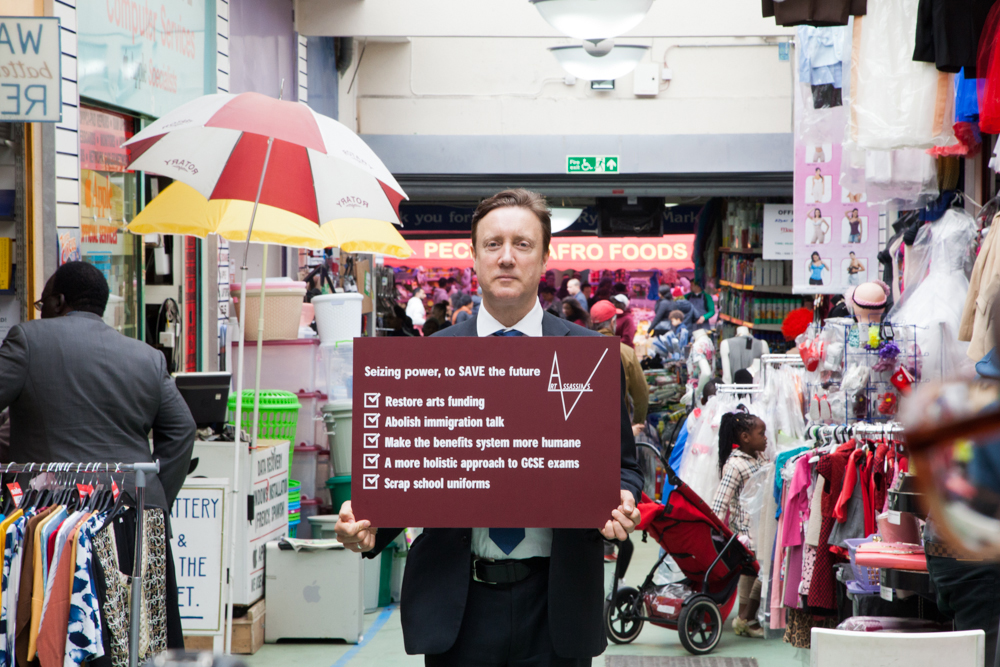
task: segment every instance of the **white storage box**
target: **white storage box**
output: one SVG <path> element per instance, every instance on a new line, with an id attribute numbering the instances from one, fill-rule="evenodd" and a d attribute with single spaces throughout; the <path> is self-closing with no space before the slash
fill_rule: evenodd
<path id="1" fill-rule="evenodd" d="M 325 384 L 325 372 L 319 360 L 319 339 L 296 339 L 264 341 L 262 355 L 261 388 L 266 389 L 287 391 L 295 393 L 308 393 L 315 392 Z M 249 340 L 245 341 L 244 359 L 244 389 L 253 389 L 256 367 L 256 341 Z M 235 369 L 238 362 L 238 343 L 232 340 L 229 350 L 229 368 Z M 234 370 L 233 386 L 236 386 L 237 378 Z"/>
<path id="2" fill-rule="evenodd" d="M 328 397 L 332 400 L 352 399 L 353 393 L 353 342 L 334 345 L 320 344 L 320 354 L 322 362 L 323 375 L 326 384 L 320 386 L 325 387 Z"/>
<path id="3" fill-rule="evenodd" d="M 295 446 L 311 446 L 316 445 L 326 447 L 326 430 L 319 407 L 327 402 L 327 395 L 320 391 L 308 392 L 301 391 L 296 393 L 301 406 L 297 424 Z"/>
<path id="4" fill-rule="evenodd" d="M 344 342 L 352 342 L 354 338 L 361 335 L 363 295 L 356 293 L 337 293 L 313 297 L 311 302 L 314 306 L 317 329 L 322 344 L 336 344 Z"/>

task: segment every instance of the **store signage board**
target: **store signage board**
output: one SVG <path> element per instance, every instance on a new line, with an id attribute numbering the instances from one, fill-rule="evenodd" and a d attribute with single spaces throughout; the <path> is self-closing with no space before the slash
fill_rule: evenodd
<path id="1" fill-rule="evenodd" d="M 243 553 L 248 580 L 242 584 L 248 587 L 248 599 L 255 600 L 263 596 L 266 542 L 288 536 L 288 491 L 289 481 L 288 440 L 258 440 L 258 448 L 252 451 L 250 462 L 250 482 L 253 501 L 253 514 L 247 535 L 249 546 Z"/>
<path id="2" fill-rule="evenodd" d="M 156 3 L 110 2 L 103 0 L 77 0 L 77 25 L 79 85 L 79 95 L 135 112 L 157 117 L 206 93 L 207 74 L 212 68 L 215 39 L 208 40 L 212 53 L 206 46 L 206 25 L 207 13 L 205 0 L 162 0 Z"/>
<path id="3" fill-rule="evenodd" d="M 794 208 L 792 204 L 765 204 L 763 218 L 763 260 L 790 260 L 794 258 Z"/>
<path id="4" fill-rule="evenodd" d="M 230 487 L 227 479 L 188 478 L 174 502 L 171 512 L 171 525 L 173 536 L 171 540 L 177 583 L 177 594 L 182 626 L 186 634 L 214 634 L 223 632 L 223 581 L 224 547 L 223 540 L 226 512 L 225 501 Z"/>
<path id="5" fill-rule="evenodd" d="M 842 139 L 846 122 L 845 110 L 843 106 L 817 110 L 812 108 L 812 97 L 803 98 L 801 86 L 795 86 L 795 106 L 796 122 L 793 190 L 794 228 L 793 287 L 796 294 L 842 294 L 849 288 L 881 277 L 877 255 L 879 250 L 880 216 L 878 208 L 868 206 L 863 183 L 858 185 L 856 190 L 841 182 Z M 803 122 L 807 113 L 811 116 L 808 123 Z"/>
<path id="6" fill-rule="evenodd" d="M 84 169 L 106 172 L 127 172 L 128 152 L 122 145 L 133 136 L 133 120 L 121 114 L 81 107 L 79 114 L 80 167 Z"/>
<path id="7" fill-rule="evenodd" d="M 679 270 L 693 267 L 694 234 L 674 234 L 660 237 L 610 237 L 596 238 L 587 236 L 565 237 L 552 237 L 550 244 L 547 268 L 555 270 L 652 269 L 674 268 Z M 406 259 L 384 258 L 387 266 L 415 266 L 451 268 L 473 268 L 473 262 L 470 239 L 465 238 L 455 239 L 420 240 L 412 239 L 407 240 L 413 251 L 413 255 Z"/>
<path id="8" fill-rule="evenodd" d="M 620 173 L 620 161 L 619 156 L 567 156 L 566 161 L 566 173 L 571 174 L 604 173 Z"/>
<path id="9" fill-rule="evenodd" d="M 43 18 L 31 17 L 0 17 L 0 122 L 60 122 L 62 118 L 62 92 L 60 19 L 52 17 Z"/>
<path id="10" fill-rule="evenodd" d="M 620 359 L 617 339 L 604 337 L 433 337 L 424 339 L 356 338 L 354 353 L 354 403 L 352 503 L 355 515 L 377 526 L 597 528 L 603 526 L 620 502 Z"/>

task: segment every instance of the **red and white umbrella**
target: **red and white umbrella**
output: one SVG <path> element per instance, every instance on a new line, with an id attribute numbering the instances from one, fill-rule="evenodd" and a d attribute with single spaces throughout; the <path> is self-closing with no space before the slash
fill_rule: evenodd
<path id="1" fill-rule="evenodd" d="M 282 101 L 256 93 L 229 94 L 220 92 L 190 101 L 147 127 L 125 144 L 131 150 L 131 168 L 174 178 L 198 190 L 207 199 L 234 199 L 255 202 L 270 138 L 274 139 L 267 170 L 258 202 L 292 212 L 321 224 L 341 218 L 374 219 L 399 223 L 398 205 L 406 194 L 376 155 L 358 136 L 336 121 L 316 113 L 303 103 Z"/>

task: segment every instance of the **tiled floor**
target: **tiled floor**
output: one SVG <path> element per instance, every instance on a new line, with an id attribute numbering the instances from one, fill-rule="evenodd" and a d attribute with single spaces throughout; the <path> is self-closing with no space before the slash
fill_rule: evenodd
<path id="1" fill-rule="evenodd" d="M 270 667 L 274 665 L 293 665 L 297 667 L 376 667 L 415 666 L 423 664 L 422 657 L 405 655 L 398 609 L 394 606 L 366 615 L 364 640 L 357 646 L 332 642 L 266 644 L 256 655 L 243 657 L 248 667 Z M 736 637 L 730 630 L 722 638 L 712 655 L 718 657 L 755 657 L 761 667 L 802 667 L 808 664 L 808 653 L 794 649 L 780 640 L 755 640 Z M 679 656 L 688 655 L 679 642 L 676 632 L 647 625 L 634 643 L 627 645 L 609 645 L 606 655 Z M 627 580 L 638 585 L 655 562 L 658 550 L 652 541 L 644 545 L 634 536 L 636 549 Z M 603 657 L 594 660 L 594 666 L 604 665 Z M 608 578 L 612 575 L 611 566 L 607 567 Z"/>

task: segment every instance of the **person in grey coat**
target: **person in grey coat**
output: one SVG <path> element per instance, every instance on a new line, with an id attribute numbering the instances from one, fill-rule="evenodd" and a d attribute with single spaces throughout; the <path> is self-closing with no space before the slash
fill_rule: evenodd
<path id="1" fill-rule="evenodd" d="M 196 427 L 189 410 L 167 371 L 165 355 L 144 343 L 121 335 L 102 320 L 110 289 L 101 271 L 86 262 L 70 262 L 60 267 L 48 281 L 36 306 L 43 318 L 14 325 L 0 348 L 0 410 L 10 407 L 10 441 L 7 460 L 19 463 L 42 462 L 82 462 L 133 463 L 160 460 L 161 473 L 147 476 L 146 506 L 169 509 L 184 483 L 189 468 Z M 134 488 L 133 476 L 128 475 L 123 490 L 131 493 Z"/>

